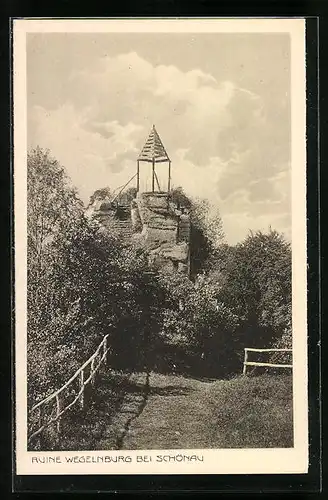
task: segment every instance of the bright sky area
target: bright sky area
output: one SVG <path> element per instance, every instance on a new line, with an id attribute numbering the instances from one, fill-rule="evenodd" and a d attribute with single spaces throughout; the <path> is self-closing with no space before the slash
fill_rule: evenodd
<path id="1" fill-rule="evenodd" d="M 50 149 L 53 156 L 63 164 L 85 204 L 95 189 L 107 186 L 115 188 L 129 179 L 136 171 L 136 159 L 154 123 L 172 162 L 172 180 L 174 186 L 183 186 L 187 194 L 207 198 L 220 209 L 227 241 L 233 244 L 243 239 L 250 229 L 268 230 L 269 226 L 282 232 L 290 239 L 291 221 L 290 187 L 290 43 L 288 34 L 134 34 L 124 33 L 92 34 L 83 33 L 73 34 L 28 34 L 27 46 L 28 148 L 38 145 Z"/>

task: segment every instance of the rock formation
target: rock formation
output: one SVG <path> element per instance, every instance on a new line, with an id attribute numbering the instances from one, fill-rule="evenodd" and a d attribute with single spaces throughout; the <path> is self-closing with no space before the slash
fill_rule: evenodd
<path id="1" fill-rule="evenodd" d="M 88 208 L 88 213 L 97 220 L 108 231 L 114 230 L 119 237 L 130 242 L 147 253 L 149 262 L 153 266 L 169 272 L 180 272 L 189 276 L 190 270 L 190 217 L 188 212 L 182 208 L 178 208 L 170 199 L 168 193 L 160 192 L 139 192 L 130 205 L 115 205 L 108 200 L 96 201 L 93 206 Z"/>
<path id="2" fill-rule="evenodd" d="M 157 132 L 154 125 L 137 160 L 137 172 L 112 199 L 94 201 L 88 209 L 88 214 L 97 219 L 103 228 L 115 233 L 124 240 L 130 240 L 135 245 L 147 253 L 149 262 L 153 266 L 169 272 L 180 272 L 190 276 L 190 217 L 188 211 L 174 204 L 170 198 L 171 174 L 171 161 Z M 164 163 L 167 167 L 165 181 L 162 185 L 167 185 L 167 191 L 161 191 L 159 177 L 159 168 L 163 174 Z M 136 176 L 136 187 L 131 200 L 131 187 L 129 193 L 123 191 Z M 146 168 L 140 164 L 151 166 L 151 174 Z M 151 186 L 151 191 L 147 191 L 147 186 Z"/>

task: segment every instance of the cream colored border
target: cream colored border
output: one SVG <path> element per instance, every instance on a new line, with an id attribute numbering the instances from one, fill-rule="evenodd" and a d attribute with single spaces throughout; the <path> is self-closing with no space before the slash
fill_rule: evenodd
<path id="1" fill-rule="evenodd" d="M 307 353 L 306 249 L 306 180 L 305 61 L 305 21 L 300 19 L 209 19 L 85 20 L 14 20 L 13 34 L 14 80 L 14 182 L 15 246 L 16 374 L 16 438 L 17 474 L 196 474 L 305 473 L 308 468 L 308 438 Z M 98 32 L 179 32 L 206 33 L 210 32 L 231 33 L 289 33 L 291 38 L 292 70 L 292 228 L 293 276 L 294 382 L 294 448 L 290 449 L 190 450 L 115 451 L 39 453 L 27 452 L 26 431 L 27 414 L 26 409 L 27 394 L 26 385 L 26 162 L 26 36 L 27 32 Z M 67 464 L 65 456 L 102 456 L 131 456 L 131 463 L 84 463 Z M 201 455 L 204 461 L 167 463 L 156 461 L 156 455 Z M 39 456 L 60 457 L 61 463 L 43 464 L 32 464 L 32 457 Z M 137 456 L 147 455 L 153 459 L 148 463 L 137 462 Z"/>

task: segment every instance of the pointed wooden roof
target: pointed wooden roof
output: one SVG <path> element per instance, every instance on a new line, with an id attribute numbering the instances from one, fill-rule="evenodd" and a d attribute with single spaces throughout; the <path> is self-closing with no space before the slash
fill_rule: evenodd
<path id="1" fill-rule="evenodd" d="M 153 125 L 152 129 L 146 142 L 137 160 L 146 161 L 153 162 L 151 161 L 160 162 L 170 161 L 169 157 L 154 125 Z"/>

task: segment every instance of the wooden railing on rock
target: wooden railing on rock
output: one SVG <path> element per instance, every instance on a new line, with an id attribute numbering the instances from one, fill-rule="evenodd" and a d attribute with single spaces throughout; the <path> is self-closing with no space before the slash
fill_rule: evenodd
<path id="1" fill-rule="evenodd" d="M 243 375 L 246 375 L 247 367 L 248 366 L 254 366 L 278 368 L 288 368 L 292 369 L 294 365 L 290 364 L 271 363 L 265 362 L 261 362 L 249 361 L 248 358 L 248 353 L 251 352 L 260 352 L 258 353 L 267 352 L 292 352 L 292 349 L 278 348 L 267 349 L 245 348 L 243 367 Z"/>
<path id="2" fill-rule="evenodd" d="M 57 431 L 60 432 L 60 420 L 63 415 L 79 401 L 80 408 L 84 408 L 84 394 L 85 388 L 90 382 L 93 386 L 95 381 L 95 376 L 102 364 L 106 366 L 107 358 L 107 354 L 109 351 L 107 344 L 108 335 L 105 335 L 103 339 L 94 353 L 75 373 L 62 387 L 32 407 L 29 413 L 29 428 L 28 443 L 41 434 L 51 424 L 56 423 Z M 64 401 L 71 397 L 73 399 L 68 403 Z"/>

